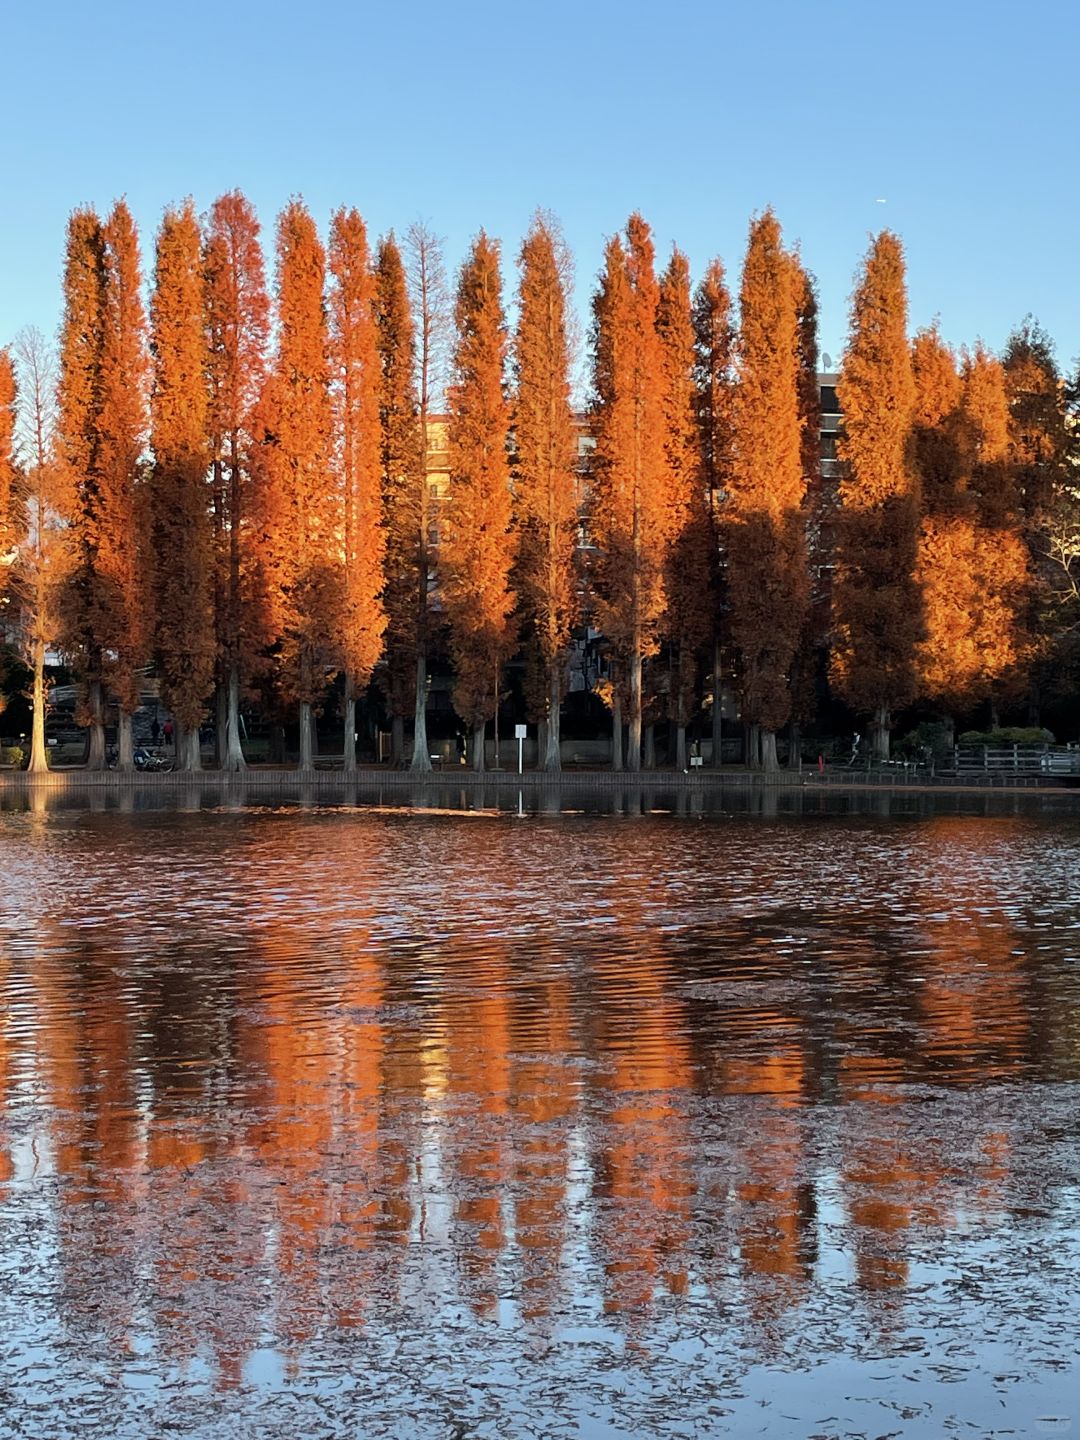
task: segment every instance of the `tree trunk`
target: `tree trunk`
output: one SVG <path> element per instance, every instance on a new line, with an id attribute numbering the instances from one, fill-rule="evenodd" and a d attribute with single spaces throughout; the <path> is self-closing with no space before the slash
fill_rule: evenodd
<path id="1" fill-rule="evenodd" d="M 233 666 L 229 670 L 226 701 L 226 716 L 224 728 L 224 751 L 221 764 L 224 770 L 234 772 L 242 772 L 248 769 L 243 753 L 240 736 L 239 697 L 239 675 L 237 667 Z"/>
<path id="2" fill-rule="evenodd" d="M 552 773 L 561 771 L 561 711 L 562 689 L 562 661 L 552 663 L 549 673 L 549 709 L 544 738 L 544 746 L 541 756 L 542 769 L 546 772 Z"/>
<path id="3" fill-rule="evenodd" d="M 348 774 L 355 774 L 357 769 L 356 748 L 356 702 L 351 682 L 347 677 L 344 711 L 343 760 L 343 773 Z"/>
<path id="4" fill-rule="evenodd" d="M 301 702 L 299 708 L 300 719 L 299 739 L 300 757 L 299 766 L 302 771 L 309 771 L 313 770 L 314 753 L 312 708 L 310 702 Z"/>
<path id="5" fill-rule="evenodd" d="M 613 694 L 612 703 L 612 771 L 620 772 L 624 769 L 623 754 L 623 732 L 621 699 L 616 689 Z"/>
<path id="6" fill-rule="evenodd" d="M 273 763 L 284 764 L 286 752 L 285 745 L 285 732 L 284 725 L 279 722 L 273 725 L 271 731 L 270 754 Z"/>
<path id="7" fill-rule="evenodd" d="M 762 728 L 760 732 L 761 767 L 765 772 L 777 772 L 779 768 L 777 753 L 776 735 L 773 730 Z"/>
<path id="8" fill-rule="evenodd" d="M 685 723 L 679 723 L 676 727 L 675 768 L 679 771 L 684 771 L 688 769 L 687 750 L 687 732 Z"/>
<path id="9" fill-rule="evenodd" d="M 746 761 L 748 768 L 759 769 L 761 764 L 761 746 L 760 741 L 761 733 L 760 726 L 756 724 L 749 724 L 747 731 L 747 757 Z"/>
<path id="10" fill-rule="evenodd" d="M 214 707 L 215 767 L 220 770 L 226 769 L 226 735 L 228 723 L 228 694 L 227 681 L 222 681 L 215 686 Z"/>
<path id="11" fill-rule="evenodd" d="M 426 658 L 422 652 L 417 654 L 414 736 L 410 770 L 414 772 L 430 772 L 432 768 L 426 725 L 427 680 L 426 673 Z"/>
<path id="12" fill-rule="evenodd" d="M 996 697 L 992 697 L 989 703 L 990 713 L 990 728 L 993 732 L 1000 728 L 1000 712 L 998 702 Z"/>
<path id="13" fill-rule="evenodd" d="M 88 701 L 91 716 L 87 763 L 87 770 L 99 771 L 105 769 L 105 741 L 102 688 L 100 681 L 93 681 L 89 687 Z"/>
<path id="14" fill-rule="evenodd" d="M 29 773 L 40 773 L 48 770 L 48 758 L 45 740 L 45 693 L 44 676 L 45 644 L 43 639 L 36 637 L 33 648 L 33 690 L 31 748 L 28 769 Z"/>
<path id="15" fill-rule="evenodd" d="M 722 659 L 720 643 L 718 639 L 714 643 L 713 670 L 713 704 L 711 720 L 712 724 L 712 766 L 719 767 L 722 763 Z"/>
<path id="16" fill-rule="evenodd" d="M 642 701 L 643 659 L 639 650 L 631 654 L 629 682 L 629 729 L 627 749 L 627 768 L 630 772 L 639 773 L 642 767 Z"/>
<path id="17" fill-rule="evenodd" d="M 134 771 L 132 716 L 121 708 L 118 711 L 117 743 L 118 747 L 118 770 L 129 773 Z"/>
<path id="18" fill-rule="evenodd" d="M 499 719 L 500 698 L 499 693 L 499 666 L 496 662 L 495 671 L 493 729 L 494 731 L 494 751 L 493 770 L 501 770 Z"/>
<path id="19" fill-rule="evenodd" d="M 789 727 L 789 743 L 788 766 L 789 770 L 801 771 L 801 728 L 797 721 L 792 720 Z"/>
<path id="20" fill-rule="evenodd" d="M 486 723 L 482 722 L 473 726 L 472 735 L 472 769 L 479 773 L 485 771 L 485 745 Z"/>
<path id="21" fill-rule="evenodd" d="M 393 767 L 400 768 L 404 762 L 404 719 L 401 715 L 395 714 L 391 717 L 391 743 L 390 762 Z"/>
<path id="22" fill-rule="evenodd" d="M 198 772 L 202 770 L 200 737 L 198 725 L 189 729 L 183 728 L 177 750 L 178 769 L 187 772 Z"/>
<path id="23" fill-rule="evenodd" d="M 872 757 L 879 762 L 888 762 L 890 755 L 890 712 L 888 706 L 881 705 L 875 713 L 872 724 Z"/>
<path id="24" fill-rule="evenodd" d="M 643 735 L 643 765 L 645 769 L 652 770 L 656 768 L 655 727 L 651 724 L 644 728 Z"/>

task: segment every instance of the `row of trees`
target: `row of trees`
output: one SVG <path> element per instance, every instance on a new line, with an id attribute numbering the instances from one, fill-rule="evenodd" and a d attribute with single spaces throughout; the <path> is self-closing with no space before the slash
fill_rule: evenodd
<path id="1" fill-rule="evenodd" d="M 222 766 L 242 770 L 239 705 L 253 691 L 299 709 L 301 766 L 313 763 L 315 715 L 335 675 L 343 684 L 346 770 L 355 769 L 355 704 L 375 677 L 393 719 L 395 753 L 413 716 L 412 768 L 430 768 L 425 711 L 431 650 L 445 641 L 454 670 L 453 706 L 473 734 L 473 765 L 483 767 L 485 723 L 497 713 L 508 661 L 523 660 L 528 717 L 541 726 L 543 765 L 559 767 L 559 720 L 572 641 L 586 624 L 603 635 L 616 767 L 648 764 L 652 724 L 665 717 L 682 767 L 689 723 L 710 699 L 718 747 L 720 673 L 734 670 L 753 763 L 776 767 L 778 731 L 811 720 L 821 672 L 856 714 L 871 718 L 875 753 L 887 756 L 892 715 L 922 696 L 949 713 L 1012 703 L 1046 681 L 1076 618 L 1066 398 L 1044 336 L 1028 326 L 999 361 L 980 346 L 958 359 L 933 328 L 908 341 L 902 246 L 886 231 L 874 240 L 857 282 L 839 396 L 844 415 L 837 479 L 822 476 L 815 284 L 770 211 L 752 221 L 735 325 L 722 263 L 713 260 L 694 292 L 687 259 L 676 249 L 659 275 L 649 227 L 638 214 L 607 245 L 593 305 L 591 451 L 583 474 L 571 383 L 574 360 L 570 261 L 554 221 L 539 215 L 521 248 L 515 333 L 506 324 L 498 243 L 480 232 L 461 269 L 451 314 L 438 243 L 424 226 L 372 246 L 355 209 L 333 214 L 325 247 L 307 208 L 292 201 L 277 220 L 275 304 L 268 293 L 257 216 L 241 193 L 227 194 L 200 221 L 190 202 L 163 217 L 146 308 L 136 227 L 123 201 L 105 218 L 81 208 L 69 220 L 58 355 L 34 332 L 0 356 L 0 540 L 34 678 L 33 769 L 44 765 L 44 665 L 50 647 L 63 652 L 79 682 L 93 767 L 104 764 L 105 697 L 116 697 L 120 767 L 132 766 L 132 718 L 149 664 L 176 722 L 183 765 L 199 766 L 199 725 L 214 712 Z M 446 355 L 451 494 L 434 546 L 427 468 Z"/>

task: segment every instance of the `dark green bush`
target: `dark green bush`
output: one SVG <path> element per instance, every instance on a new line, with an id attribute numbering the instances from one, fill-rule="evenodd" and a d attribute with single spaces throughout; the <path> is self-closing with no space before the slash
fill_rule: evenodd
<path id="1" fill-rule="evenodd" d="M 988 731 L 970 731 L 962 733 L 958 738 L 958 743 L 964 745 L 983 745 L 992 747 L 1015 744 L 1034 745 L 1050 744 L 1054 742 L 1054 735 L 1048 730 L 1037 727 L 1004 727 Z"/>

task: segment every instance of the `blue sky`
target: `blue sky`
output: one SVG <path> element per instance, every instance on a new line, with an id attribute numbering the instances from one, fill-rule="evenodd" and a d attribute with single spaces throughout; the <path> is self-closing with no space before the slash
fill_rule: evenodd
<path id="1" fill-rule="evenodd" d="M 71 207 L 126 195 L 141 226 L 146 257 L 163 207 L 191 193 L 201 210 L 222 190 L 240 185 L 258 206 L 269 240 L 275 213 L 291 194 L 302 194 L 322 224 L 340 202 L 358 206 L 374 234 L 425 216 L 445 238 L 452 270 L 480 225 L 503 240 L 508 278 L 531 213 L 540 204 L 559 215 L 577 260 L 579 305 L 586 307 L 605 238 L 638 207 L 654 227 L 661 256 L 675 240 L 688 252 L 696 276 L 714 253 L 738 276 L 750 215 L 770 204 L 820 282 L 823 349 L 836 355 L 843 342 L 853 275 L 871 232 L 885 224 L 900 232 L 908 254 L 912 328 L 939 316 L 945 336 L 958 344 L 980 336 L 994 348 L 1030 310 L 1051 330 L 1063 365 L 1080 357 L 1076 169 L 1078 6 L 1061 3 L 1005 4 L 995 0 L 844 0 L 637 4 L 599 0 L 393 5 L 185 0 L 184 4 L 19 0 L 5 8 L 0 177 L 7 203 L 0 233 L 0 344 L 24 324 L 56 328 L 64 225 Z"/>

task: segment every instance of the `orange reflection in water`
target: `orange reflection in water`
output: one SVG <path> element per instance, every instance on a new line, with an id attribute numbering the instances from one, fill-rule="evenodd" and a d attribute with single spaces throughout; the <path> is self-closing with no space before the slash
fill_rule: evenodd
<path id="1" fill-rule="evenodd" d="M 683 1294 L 688 1282 L 686 1248 L 690 1207 L 696 1188 L 685 1112 L 694 1074 L 684 1004 L 670 993 L 673 984 L 668 963 L 655 949 L 628 944 L 625 952 L 598 956 L 592 971 L 597 1011 L 596 1043 L 607 1063 L 597 1071 L 594 1084 L 601 1117 L 594 1165 L 597 1205 L 593 1224 L 607 1279 L 605 1306 L 609 1312 L 644 1310 L 652 1300 L 658 1280 L 671 1294 Z M 637 921 L 632 906 L 624 902 L 619 923 L 629 926 Z"/>
<path id="2" fill-rule="evenodd" d="M 15 1041 L 10 1007 L 0 1008 L 0 1105 L 11 1105 L 13 1079 L 29 1064 L 42 1099 L 41 1137 L 59 1178 L 54 1218 L 66 1324 L 76 1334 L 103 1333 L 119 1350 L 152 1329 L 156 1353 L 184 1366 L 198 1355 L 212 1362 L 219 1385 L 240 1384 L 247 1359 L 264 1342 L 284 1351 L 294 1375 L 330 1331 L 406 1321 L 419 1330 L 449 1306 L 504 1327 L 523 1317 L 532 1334 L 553 1334 L 585 1291 L 634 1330 L 701 1292 L 724 1303 L 760 1351 L 813 1290 L 819 1244 L 843 1249 L 874 1324 L 894 1325 L 920 1246 L 1002 1206 L 1018 1136 L 1000 1116 L 964 1137 L 971 1164 L 957 1162 L 954 1135 L 911 1090 L 984 1085 L 1021 1072 L 1035 1054 L 1031 973 L 1038 961 L 994 902 L 993 877 L 952 875 L 948 908 L 928 886 L 897 921 L 849 904 L 801 944 L 826 954 L 793 983 L 774 940 L 799 918 L 737 924 L 717 906 L 693 948 L 682 934 L 684 889 L 655 887 L 638 899 L 605 882 L 574 898 L 589 922 L 571 931 L 555 905 L 470 924 L 485 894 L 443 881 L 435 918 L 416 899 L 380 903 L 362 852 L 351 880 L 309 869 L 234 935 L 212 917 L 204 933 L 162 902 L 125 927 L 39 921 L 33 960 L 0 961 L 0 996 L 32 976 L 35 1029 Z M 288 830 L 260 839 L 259 865 L 282 875 L 294 850 Z M 688 1002 L 687 981 L 709 973 L 720 968 L 722 1004 Z M 817 1215 L 823 1185 L 835 1190 L 833 1234 Z M 925 827 L 925 844 L 948 847 L 964 829 Z M 12 1176 L 12 1146 L 0 1142 L 0 1195 Z M 485 859 L 510 868 L 491 826 Z M 519 874 L 500 874 L 505 899 Z M 455 864 L 446 848 L 430 864 Z"/>

